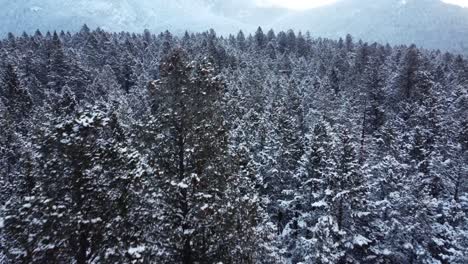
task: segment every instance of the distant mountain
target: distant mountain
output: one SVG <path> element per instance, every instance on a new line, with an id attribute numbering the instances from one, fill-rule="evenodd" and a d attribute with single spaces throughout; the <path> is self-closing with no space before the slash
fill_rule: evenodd
<path id="1" fill-rule="evenodd" d="M 274 23 L 273 27 L 282 29 L 293 28 L 308 30 L 315 36 L 330 37 L 334 38 L 341 37 L 348 33 L 368 41 L 389 42 L 393 44 L 405 44 L 414 43 L 427 48 L 441 49 L 468 53 L 468 9 L 444 3 L 439 0 L 342 0 L 334 4 L 302 12 L 289 14 Z"/>
<path id="2" fill-rule="evenodd" d="M 0 0 L 0 35 L 4 35 L 8 32 L 19 34 L 24 31 L 32 32 L 39 28 L 44 31 L 58 29 L 76 31 L 85 23 L 92 27 L 98 27 L 113 31 L 129 31 L 142 32 L 145 28 L 156 32 L 168 29 L 176 33 L 181 33 L 186 30 L 193 31 L 202 31 L 212 28 L 221 34 L 236 33 L 241 29 L 252 33 L 258 25 L 265 28 L 284 29 L 293 29 L 311 32 L 313 36 L 337 38 L 349 33 L 366 41 L 375 41 L 394 44 L 416 44 L 423 47 L 468 53 L 468 9 L 444 3 L 438 0 L 341 0 L 331 5 L 300 12 L 277 8 L 264 8 L 256 6 L 253 0 L 60 0 L 24 0 L 18 1 Z"/>
<path id="3" fill-rule="evenodd" d="M 135 31 L 140 32 L 144 29 L 159 31 L 169 30 L 180 33 L 186 30 L 195 31 L 207 30 L 212 27 L 221 32 L 236 32 L 242 28 L 250 28 L 247 24 L 212 11 L 211 4 L 206 0 L 24 0 L 18 1 L 0 0 L 0 34 L 12 33 L 32 32 L 37 29 L 46 30 L 62 29 L 76 31 L 85 23 L 92 27 L 100 27 L 107 30 L 118 31 Z"/>

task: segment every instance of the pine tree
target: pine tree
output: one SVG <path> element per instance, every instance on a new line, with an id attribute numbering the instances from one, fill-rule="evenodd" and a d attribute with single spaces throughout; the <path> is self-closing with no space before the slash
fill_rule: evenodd
<path id="1" fill-rule="evenodd" d="M 13 261 L 21 263 L 36 262 L 46 262 L 50 263 L 63 262 L 87 263 L 92 260 L 111 261 L 142 261 L 145 247 L 143 241 L 143 226 L 138 222 L 143 212 L 138 208 L 140 201 L 136 199 L 136 188 L 140 188 L 142 174 L 137 169 L 139 158 L 138 153 L 129 148 L 116 118 L 96 109 L 77 110 L 69 115 L 65 115 L 63 119 L 57 118 L 45 126 L 36 146 L 36 155 L 34 178 L 36 182 L 31 192 L 6 205 L 5 233 L 10 245 L 6 255 Z M 144 249 L 136 254 L 131 248 Z"/>
<path id="2" fill-rule="evenodd" d="M 154 231 L 165 251 L 161 261 L 175 261 L 185 263 L 193 263 L 199 261 L 232 261 L 232 239 L 238 239 L 238 235 L 252 227 L 247 221 L 250 214 L 244 216 L 236 209 L 243 201 L 238 195 L 233 184 L 238 181 L 237 171 L 230 164 L 227 146 L 227 133 L 222 112 L 223 103 L 222 99 L 224 90 L 223 83 L 216 76 L 212 64 L 207 61 L 199 63 L 187 63 L 183 50 L 175 50 L 161 66 L 161 79 L 151 83 L 149 87 L 153 100 L 152 104 L 153 118 L 150 131 L 160 131 L 151 143 L 158 151 L 153 158 L 155 168 L 159 171 L 158 182 L 163 190 L 162 197 L 164 203 L 158 222 L 158 229 Z M 240 221 L 237 223 L 230 222 L 233 220 Z"/>
<path id="3" fill-rule="evenodd" d="M 341 145 L 339 149 L 332 140 L 332 153 L 335 153 L 332 159 L 328 169 L 331 169 L 324 179 L 324 185 L 322 185 L 323 198 L 317 205 L 325 209 L 318 218 L 314 228 L 315 258 L 318 263 L 358 263 L 363 261 L 368 255 L 367 251 L 371 241 L 368 236 L 369 230 L 369 226 L 367 218 L 369 214 L 366 204 L 367 192 L 367 184 L 360 169 L 355 146 L 347 131 L 342 134 Z"/>
<path id="4" fill-rule="evenodd" d="M 12 65 L 10 64 L 6 66 L 5 70 L 2 75 L 2 84 L 3 88 L 2 90 L 1 99 L 3 103 L 6 108 L 7 113 L 10 117 L 12 123 L 18 123 L 22 120 L 27 117 L 28 114 L 32 107 L 32 99 L 27 89 L 23 87 L 20 82 L 19 77 L 17 73 L 17 69 Z"/>
<path id="5" fill-rule="evenodd" d="M 56 93 L 60 93 L 62 89 L 67 83 L 67 77 L 69 72 L 65 54 L 63 48 L 62 43 L 57 33 L 54 32 L 53 36 L 48 45 L 48 49 L 49 53 L 48 55 L 47 72 L 47 85 L 50 90 Z"/>
<path id="6" fill-rule="evenodd" d="M 242 51 L 246 49 L 246 41 L 244 33 L 242 31 L 238 31 L 240 32 L 238 33 L 236 39 L 237 47 Z"/>
<path id="7" fill-rule="evenodd" d="M 255 40 L 255 44 L 257 48 L 258 49 L 260 50 L 264 48 L 267 44 L 267 40 L 265 35 L 261 27 L 258 27 L 257 32 L 256 30 L 254 38 Z"/>

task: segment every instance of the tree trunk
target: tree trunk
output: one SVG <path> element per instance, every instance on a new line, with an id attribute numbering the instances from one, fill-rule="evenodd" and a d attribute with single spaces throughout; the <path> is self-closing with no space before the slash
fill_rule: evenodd
<path id="1" fill-rule="evenodd" d="M 341 198 L 340 197 L 338 208 L 338 213 L 337 218 L 338 226 L 340 230 L 342 229 L 343 219 L 343 203 Z"/>
<path id="2" fill-rule="evenodd" d="M 367 121 L 367 110 L 366 112 L 367 106 L 367 99 L 366 99 L 364 105 L 363 118 L 362 125 L 361 138 L 360 147 L 359 162 L 361 165 L 364 163 L 365 157 L 364 159 L 365 148 L 365 144 L 366 130 L 365 132 Z"/>
<path id="3" fill-rule="evenodd" d="M 460 168 L 457 179 L 455 186 L 454 199 L 457 202 L 459 202 L 459 192 L 462 182 L 462 172 Z"/>
<path id="4" fill-rule="evenodd" d="M 192 255 L 192 251 L 190 243 L 191 238 L 187 238 L 185 241 L 184 245 L 183 254 L 183 264 L 192 264 L 193 262 Z"/>
<path id="5" fill-rule="evenodd" d="M 86 264 L 87 258 L 87 253 L 89 246 L 89 242 L 87 237 L 87 231 L 81 231 L 79 238 L 79 241 L 78 250 L 76 254 L 76 260 L 77 264 Z"/>

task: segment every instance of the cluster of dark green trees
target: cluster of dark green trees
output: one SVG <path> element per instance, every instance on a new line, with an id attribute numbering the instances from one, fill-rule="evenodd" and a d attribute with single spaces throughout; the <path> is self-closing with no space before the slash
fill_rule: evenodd
<path id="1" fill-rule="evenodd" d="M 11 34 L 0 42 L 0 262 L 11 263 L 379 263 L 466 263 L 468 259 L 468 121 L 468 61 L 461 56 L 409 46 L 392 47 L 355 41 L 349 35 L 343 40 L 315 39 L 294 31 L 264 34 L 260 27 L 255 34 L 220 37 L 212 31 L 176 37 L 167 32 L 155 36 L 146 30 L 143 34 L 110 33 L 85 27 L 78 33 L 53 33 L 16 36 Z"/>

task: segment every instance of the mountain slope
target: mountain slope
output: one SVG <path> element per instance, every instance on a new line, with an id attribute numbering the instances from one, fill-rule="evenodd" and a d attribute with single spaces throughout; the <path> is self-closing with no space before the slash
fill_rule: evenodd
<path id="1" fill-rule="evenodd" d="M 1 22 L 0 27 L 0 35 L 8 32 L 19 33 L 23 31 L 32 32 L 37 29 L 48 30 L 61 29 L 75 31 L 85 23 L 92 27 L 101 27 L 108 30 L 117 31 L 136 31 L 141 32 L 145 28 L 156 31 L 162 31 L 168 29 L 175 32 L 182 32 L 186 30 L 196 31 L 205 30 L 214 27 L 221 32 L 230 32 L 237 31 L 241 28 L 249 28 L 246 24 L 222 15 L 218 15 L 213 12 L 207 2 L 200 0 L 96 0 L 65 0 L 61 1 L 51 0 L 24 0 L 17 2 L 6 0 L 0 0 L 0 4 L 4 7 L 0 11 Z"/>
<path id="2" fill-rule="evenodd" d="M 341 37 L 348 33 L 368 41 L 389 42 L 393 44 L 405 44 L 414 43 L 427 48 L 443 49 L 454 51 L 468 51 L 468 9 L 444 3 L 438 0 L 342 0 L 332 5 L 288 15 L 276 22 L 273 26 L 285 29 L 292 27 L 309 31 L 315 36 L 319 36 L 336 38 Z"/>
<path id="3" fill-rule="evenodd" d="M 349 33 L 366 41 L 375 41 L 394 44 L 408 44 L 413 43 L 426 48 L 433 48 L 458 52 L 468 53 L 468 9 L 444 3 L 438 0 L 341 0 L 331 5 L 300 12 L 295 12 L 279 8 L 263 8 L 255 5 L 253 0 L 230 1 L 226 0 L 67 0 L 60 1 L 52 0 L 26 0 L 18 1 L 0 0 L 0 5 L 4 8 L 0 9 L 0 35 L 4 35 L 8 32 L 19 34 L 24 31 L 33 33 L 36 29 L 47 30 L 61 29 L 75 31 L 85 23 L 92 27 L 99 27 L 112 31 L 129 31 L 142 32 L 145 28 L 156 32 L 168 29 L 175 33 L 181 33 L 186 30 L 193 31 L 202 31 L 212 28 L 222 34 L 236 33 L 241 29 L 251 32 L 258 26 L 277 29 L 293 29 L 311 32 L 313 36 L 337 38 Z"/>

